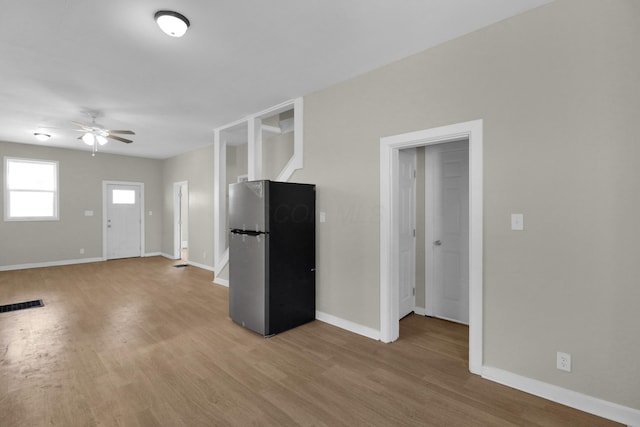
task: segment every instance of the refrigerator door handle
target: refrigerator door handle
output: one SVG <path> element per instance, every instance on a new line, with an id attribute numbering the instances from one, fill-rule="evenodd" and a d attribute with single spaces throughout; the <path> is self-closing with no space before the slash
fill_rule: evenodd
<path id="1" fill-rule="evenodd" d="M 229 231 L 234 234 L 246 235 L 253 236 L 258 236 L 263 234 L 267 234 L 265 232 L 255 231 L 241 230 L 237 229 L 233 229 Z"/>

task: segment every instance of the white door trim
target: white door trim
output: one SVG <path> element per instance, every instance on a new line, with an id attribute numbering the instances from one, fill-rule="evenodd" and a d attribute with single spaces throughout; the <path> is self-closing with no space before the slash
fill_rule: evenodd
<path id="1" fill-rule="evenodd" d="M 145 216 L 144 214 L 145 210 L 144 199 L 145 201 L 144 192 L 144 183 L 138 182 L 116 181 L 102 181 L 102 203 L 103 207 L 102 212 L 102 232 L 103 254 L 102 259 L 107 261 L 107 185 L 123 185 L 138 186 L 140 197 L 140 249 L 140 256 L 145 256 Z"/>
<path id="2" fill-rule="evenodd" d="M 183 185 L 188 185 L 188 181 L 182 181 L 178 182 L 174 182 L 173 187 L 173 208 L 174 228 L 173 226 L 174 234 L 174 259 L 180 259 L 182 255 L 181 252 L 182 247 L 181 236 L 181 197 L 180 192 Z"/>
<path id="3" fill-rule="evenodd" d="M 483 336 L 483 236 L 482 232 L 483 220 L 483 120 L 475 120 L 462 123 L 386 137 L 380 138 L 380 205 L 381 209 L 380 232 L 380 337 L 383 342 L 394 342 L 399 336 L 398 305 L 398 284 L 399 264 L 398 249 L 399 245 L 398 230 L 398 158 L 400 149 L 449 142 L 466 138 L 469 140 L 469 291 L 470 310 L 469 317 L 469 372 L 480 375 L 482 370 Z"/>

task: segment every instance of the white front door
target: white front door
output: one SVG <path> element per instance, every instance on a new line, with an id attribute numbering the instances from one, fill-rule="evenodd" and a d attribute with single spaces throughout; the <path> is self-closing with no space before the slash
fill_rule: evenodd
<path id="1" fill-rule="evenodd" d="M 405 149 L 399 151 L 399 213 L 399 228 L 400 232 L 399 239 L 399 319 L 414 311 L 415 305 L 415 233 L 416 199 L 415 189 L 416 161 L 416 149 Z"/>
<path id="2" fill-rule="evenodd" d="M 142 255 L 141 235 L 142 223 L 142 206 L 140 186 L 135 184 L 106 184 L 106 191 L 106 259 L 137 257 Z"/>
<path id="3" fill-rule="evenodd" d="M 430 146 L 425 149 L 427 219 L 426 232 L 427 277 L 426 296 L 426 311 L 428 315 L 467 324 L 469 323 L 469 156 L 467 140 Z"/>

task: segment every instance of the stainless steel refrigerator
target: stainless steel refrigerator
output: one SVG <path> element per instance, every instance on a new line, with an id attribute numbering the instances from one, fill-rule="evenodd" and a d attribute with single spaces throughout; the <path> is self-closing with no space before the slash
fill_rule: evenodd
<path id="1" fill-rule="evenodd" d="M 233 321 L 264 336 L 273 335 L 315 319 L 315 185 L 262 180 L 230 184 L 229 191 L 229 313 Z"/>

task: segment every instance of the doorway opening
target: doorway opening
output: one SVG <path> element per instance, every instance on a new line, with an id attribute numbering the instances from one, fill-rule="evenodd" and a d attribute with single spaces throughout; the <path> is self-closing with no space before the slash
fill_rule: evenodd
<path id="1" fill-rule="evenodd" d="M 189 198 L 188 181 L 183 181 L 174 183 L 174 254 L 174 259 L 179 260 L 184 264 L 188 263 L 189 233 Z"/>
<path id="2" fill-rule="evenodd" d="M 482 248 L 483 160 L 483 120 L 476 120 L 457 124 L 381 138 L 380 151 L 380 202 L 381 208 L 380 239 L 380 339 L 384 342 L 392 342 L 399 338 L 399 315 L 400 237 L 399 225 L 401 212 L 399 208 L 400 192 L 400 150 L 468 139 L 469 205 L 469 239 L 468 243 L 469 253 L 468 265 L 469 275 L 469 369 L 472 373 L 481 374 L 482 364 L 482 333 L 483 323 L 482 304 L 483 288 L 482 273 L 483 269 L 482 262 L 483 252 Z"/>

